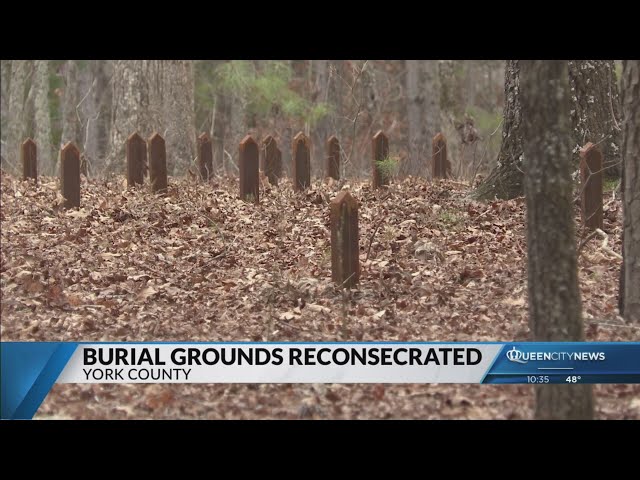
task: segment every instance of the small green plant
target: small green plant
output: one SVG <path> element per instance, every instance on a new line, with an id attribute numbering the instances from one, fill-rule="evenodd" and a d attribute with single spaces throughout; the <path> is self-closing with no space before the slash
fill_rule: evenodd
<path id="1" fill-rule="evenodd" d="M 381 175 L 386 178 L 390 178 L 394 176 L 398 170 L 399 162 L 397 158 L 392 157 L 388 157 L 382 160 L 376 161 L 376 166 Z"/>
<path id="2" fill-rule="evenodd" d="M 620 182 L 618 179 L 605 178 L 604 180 L 603 187 L 603 192 L 611 192 L 615 190 Z"/>
<path id="3" fill-rule="evenodd" d="M 439 221 L 448 226 L 454 226 L 458 224 L 462 221 L 462 218 L 454 213 L 448 210 L 442 210 L 439 214 Z"/>

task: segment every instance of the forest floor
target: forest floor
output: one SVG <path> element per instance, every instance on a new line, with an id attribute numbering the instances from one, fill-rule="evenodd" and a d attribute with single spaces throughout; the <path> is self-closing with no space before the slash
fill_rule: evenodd
<path id="1" fill-rule="evenodd" d="M 318 182 L 306 193 L 294 194 L 289 183 L 262 191 L 259 206 L 237 199 L 237 180 L 216 180 L 207 185 L 172 178 L 168 197 L 155 197 L 143 190 L 127 191 L 124 177 L 83 183 L 80 210 L 63 211 L 56 178 L 42 178 L 38 187 L 2 173 L 1 246 L 2 340 L 16 341 L 530 341 L 527 308 L 524 199 L 479 203 L 466 199 L 469 187 L 461 183 L 409 179 L 372 192 L 367 182 L 349 185 L 360 204 L 360 253 L 362 272 L 359 286 L 346 295 L 331 283 L 329 213 L 328 203 L 341 186 Z M 123 418 L 260 419 L 269 418 L 367 419 L 380 418 L 427 419 L 531 419 L 535 388 L 527 385 L 401 384 L 272 384 L 74 385 L 55 385 L 34 418 L 112 419 Z M 586 336 L 589 341 L 640 341 L 640 329 L 623 323 L 616 309 L 620 263 L 595 237 L 580 251 L 579 268 Z M 597 419 L 640 419 L 640 385 L 598 385 L 594 387 Z M 604 230 L 609 234 L 608 246 L 620 253 L 621 203 L 607 192 Z"/>

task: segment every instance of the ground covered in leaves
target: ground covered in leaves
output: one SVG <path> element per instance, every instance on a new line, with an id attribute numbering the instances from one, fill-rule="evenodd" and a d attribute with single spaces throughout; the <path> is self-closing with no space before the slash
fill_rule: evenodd
<path id="1" fill-rule="evenodd" d="M 468 185 L 409 179 L 373 192 L 367 182 L 348 185 L 317 182 L 307 193 L 294 193 L 286 180 L 279 188 L 265 187 L 258 205 L 238 200 L 236 179 L 218 179 L 207 185 L 172 178 L 168 197 L 155 197 L 144 190 L 127 190 L 123 176 L 83 183 L 81 209 L 62 211 L 57 178 L 42 178 L 38 187 L 2 173 L 1 244 L 2 339 L 8 341 L 505 341 L 530 339 L 527 317 L 524 199 L 479 203 L 467 200 Z M 255 385 L 55 385 L 35 418 L 184 418 L 205 419 L 306 418 L 531 419 L 534 387 L 523 385 Z M 586 335 L 589 341 L 640 341 L 640 329 L 624 324 L 617 314 L 617 291 L 620 263 L 596 236 L 581 249 L 579 263 Z M 331 283 L 329 215 L 328 201 L 342 188 L 349 188 L 360 203 L 360 253 L 362 272 L 358 288 L 343 292 Z M 595 385 L 597 419 L 640 418 L 640 385 Z M 621 204 L 610 192 L 606 197 L 605 228 L 610 249 L 620 253 Z"/>

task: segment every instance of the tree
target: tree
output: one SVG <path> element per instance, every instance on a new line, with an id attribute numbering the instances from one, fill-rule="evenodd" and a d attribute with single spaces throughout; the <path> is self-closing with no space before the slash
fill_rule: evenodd
<path id="1" fill-rule="evenodd" d="M 496 197 L 502 199 L 510 199 L 523 194 L 522 166 L 523 154 L 521 126 L 521 105 L 519 81 L 520 64 L 518 60 L 509 60 L 506 65 L 505 74 L 505 102 L 503 115 L 502 141 L 496 166 L 489 175 L 478 187 L 472 196 L 477 199 L 492 199 Z"/>
<path id="2" fill-rule="evenodd" d="M 409 133 L 408 138 L 408 144 L 409 157 L 408 168 L 403 173 L 414 175 L 419 175 L 422 171 L 426 170 L 426 166 L 422 166 L 420 160 L 423 156 L 425 147 L 427 145 L 422 118 L 422 112 L 424 108 L 424 100 L 420 87 L 421 67 L 423 62 L 415 60 L 405 60 L 406 99 L 407 105 L 407 117 Z"/>
<path id="3" fill-rule="evenodd" d="M 35 96 L 34 100 L 35 122 L 35 138 L 38 148 L 38 154 L 40 165 L 43 172 L 53 166 L 52 159 L 52 151 L 51 126 L 49 102 L 49 61 L 45 60 L 37 60 L 35 63 L 35 77 L 34 82 Z"/>
<path id="4" fill-rule="evenodd" d="M 574 165 L 579 163 L 579 149 L 588 142 L 599 144 L 603 153 L 605 174 L 610 177 L 620 178 L 621 169 L 621 131 L 619 125 L 619 97 L 613 60 L 582 60 L 568 62 L 569 79 L 571 90 L 571 113 L 573 140 Z"/>
<path id="5" fill-rule="evenodd" d="M 76 108 L 80 100 L 77 95 L 78 91 L 77 72 L 78 68 L 76 61 L 72 60 L 68 60 L 63 66 L 64 76 L 63 109 L 63 128 L 62 132 L 61 143 L 73 142 L 80 147 L 80 143 L 78 114 Z"/>
<path id="6" fill-rule="evenodd" d="M 572 164 L 575 168 L 579 163 L 579 147 L 590 141 L 594 143 L 606 142 L 604 148 L 606 165 L 619 164 L 619 133 L 617 132 L 618 98 L 613 62 L 601 61 L 576 61 L 571 63 L 569 79 L 573 89 L 570 101 L 573 138 L 574 139 Z M 495 197 L 502 199 L 511 199 L 523 194 L 522 136 L 520 132 L 520 115 L 519 60 L 509 60 L 505 72 L 505 104 L 504 109 L 502 142 L 496 166 L 478 187 L 472 196 L 477 199 L 491 200 Z"/>
<path id="7" fill-rule="evenodd" d="M 31 61 L 17 60 L 11 61 L 11 73 L 9 89 L 9 97 L 7 109 L 7 115 L 9 119 L 7 123 L 7 134 L 5 143 L 2 154 L 3 160 L 9 164 L 16 172 L 19 168 L 19 150 L 26 128 L 24 114 L 25 107 L 27 78 L 30 67 Z"/>
<path id="8" fill-rule="evenodd" d="M 624 224 L 623 235 L 623 266 L 621 274 L 621 282 L 620 295 L 622 299 L 620 310 L 626 321 L 633 322 L 640 322 L 640 61 L 634 60 L 627 60 L 623 62 L 622 84 L 624 125 L 622 155 L 624 160 L 623 181 Z"/>
<path id="9" fill-rule="evenodd" d="M 522 109 L 521 119 L 525 173 L 524 182 L 527 211 L 528 283 L 530 325 L 536 341 L 580 341 L 584 339 L 581 311 L 581 301 L 579 289 L 572 203 L 571 154 L 569 130 L 569 94 L 567 86 L 567 63 L 559 61 L 520 61 L 519 67 Z M 588 419 L 593 417 L 593 401 L 591 385 L 541 385 L 536 388 L 536 419 Z"/>

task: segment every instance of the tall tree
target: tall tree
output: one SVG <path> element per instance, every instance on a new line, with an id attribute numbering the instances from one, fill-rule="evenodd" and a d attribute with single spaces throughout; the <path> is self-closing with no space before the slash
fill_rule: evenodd
<path id="1" fill-rule="evenodd" d="M 578 283 L 577 258 L 574 234 L 574 219 L 572 206 L 571 145 L 569 129 L 569 94 L 567 82 L 567 63 L 559 61 L 519 61 L 522 110 L 522 128 L 525 172 L 524 181 L 527 211 L 528 281 L 530 325 L 536 341 L 583 341 L 584 337 L 581 315 L 581 301 Z M 593 415 L 593 399 L 591 385 L 542 385 L 536 387 L 536 419 L 590 419 Z"/>
<path id="2" fill-rule="evenodd" d="M 63 67 L 64 84 L 63 99 L 63 125 L 61 143 L 73 142 L 80 147 L 79 122 L 78 115 L 76 108 L 79 102 L 78 93 L 78 85 L 77 80 L 78 66 L 76 60 L 67 60 Z"/>
<path id="3" fill-rule="evenodd" d="M 574 164 L 579 164 L 579 148 L 589 142 L 599 145 L 603 153 L 604 159 L 603 167 L 607 176 L 619 178 L 622 170 L 621 165 L 621 130 L 619 126 L 619 97 L 614 60 L 581 60 L 568 62 L 569 79 L 571 90 L 571 115 L 572 123 Z"/>
<path id="4" fill-rule="evenodd" d="M 626 59 L 623 63 L 622 84 L 624 127 L 622 153 L 624 161 L 623 182 L 624 223 L 623 238 L 623 267 L 621 277 L 621 289 L 620 294 L 622 299 L 621 312 L 626 320 L 630 322 L 640 322 L 640 61 Z"/>
<path id="5" fill-rule="evenodd" d="M 405 60 L 405 75 L 406 101 L 408 128 L 408 144 L 409 160 L 402 173 L 417 176 L 423 171 L 426 171 L 426 165 L 422 165 L 421 160 L 424 156 L 426 141 L 422 115 L 424 108 L 424 99 L 420 85 L 422 61 L 412 60 Z"/>
<path id="6" fill-rule="evenodd" d="M 505 103 L 503 113 L 502 141 L 496 166 L 489 175 L 478 187 L 473 196 L 478 199 L 491 199 L 495 197 L 503 199 L 510 199 L 523 194 L 522 165 L 523 155 L 521 124 L 521 106 L 519 82 L 520 65 L 518 60 L 509 60 L 506 65 L 505 74 Z"/>
<path id="7" fill-rule="evenodd" d="M 2 154 L 3 159 L 16 171 L 19 167 L 19 147 L 25 133 L 26 125 L 24 113 L 26 96 L 25 88 L 26 89 L 28 73 L 31 61 L 19 60 L 13 60 L 11 63 L 11 79 L 9 87 L 7 134 L 5 143 Z"/>
<path id="8" fill-rule="evenodd" d="M 38 148 L 38 154 L 41 171 L 45 172 L 53 166 L 52 157 L 51 121 L 50 116 L 49 93 L 49 60 L 37 60 L 35 63 L 35 75 L 33 88 L 35 89 L 34 107 L 35 117 L 35 138 Z"/>
<path id="9" fill-rule="evenodd" d="M 322 178 L 325 174 L 325 165 L 326 151 L 325 147 L 326 141 L 330 135 L 330 120 L 328 116 L 324 116 L 317 123 L 314 130 L 314 152 L 315 172 Z M 329 62 L 326 60 L 313 60 L 313 66 L 315 77 L 315 84 L 311 98 L 312 102 L 328 102 L 329 92 Z"/>
<path id="10" fill-rule="evenodd" d="M 617 88 L 615 84 L 615 74 L 612 62 L 585 61 L 571 63 L 571 76 L 567 73 L 573 89 L 570 101 L 573 138 L 573 166 L 578 167 L 578 147 L 589 141 L 595 143 L 606 142 L 605 151 L 607 165 L 619 164 L 619 134 L 616 130 L 618 123 Z M 520 131 L 520 94 L 518 76 L 518 60 L 509 60 L 505 72 L 505 98 L 502 143 L 496 166 L 472 195 L 477 199 L 508 199 L 523 195 L 522 137 Z"/>

